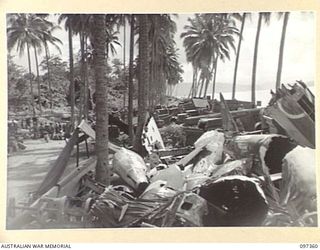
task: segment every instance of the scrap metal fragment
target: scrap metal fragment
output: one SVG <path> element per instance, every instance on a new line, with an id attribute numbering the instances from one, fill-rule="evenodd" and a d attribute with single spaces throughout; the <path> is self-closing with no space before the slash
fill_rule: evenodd
<path id="1" fill-rule="evenodd" d="M 230 161 L 220 165 L 218 165 L 212 170 L 211 174 L 211 178 L 214 179 L 228 175 L 242 175 L 246 176 L 247 175 L 251 172 L 252 168 L 252 164 L 253 162 L 252 158 L 245 158 L 238 160 Z"/>
<path id="2" fill-rule="evenodd" d="M 139 192 L 143 192 L 148 185 L 148 181 L 146 176 L 147 168 L 144 161 L 141 156 L 134 152 L 130 150 L 124 148 L 120 148 L 115 155 L 114 153 L 113 162 L 113 171 L 119 175 L 127 184 Z"/>
<path id="3" fill-rule="evenodd" d="M 293 85 L 292 85 L 290 89 L 287 88 L 283 85 L 274 93 L 269 105 L 265 110 L 265 115 L 272 118 L 278 125 L 280 125 L 287 135 L 296 141 L 299 145 L 315 148 L 315 107 L 314 96 L 304 83 L 299 81 Z"/>
<path id="4" fill-rule="evenodd" d="M 210 177 L 203 174 L 195 173 L 196 174 L 191 174 L 186 177 L 186 184 L 185 189 L 188 190 L 193 190 L 195 188 L 200 186 L 208 180 L 210 179 Z"/>
<path id="5" fill-rule="evenodd" d="M 259 159 L 264 169 L 269 169 L 271 174 L 281 172 L 281 162 L 284 156 L 296 146 L 290 139 L 285 136 L 273 134 L 267 135 L 239 135 L 227 140 L 224 146 L 224 151 L 235 159 L 248 158 L 254 156 Z"/>
<path id="6" fill-rule="evenodd" d="M 145 127 L 143 132 L 143 136 L 142 141 L 143 141 L 143 145 L 148 153 L 151 154 L 153 149 L 163 149 L 165 148 L 164 143 L 156 123 L 154 118 L 152 117 L 151 116 Z"/>
<path id="7" fill-rule="evenodd" d="M 268 204 L 263 191 L 253 178 L 235 175 L 233 176 L 222 177 L 215 181 L 209 181 L 200 187 L 199 195 L 207 200 L 209 213 L 204 218 L 203 222 L 205 226 L 259 226 L 264 220 L 268 211 Z"/>
<path id="8" fill-rule="evenodd" d="M 316 204 L 316 175 L 315 171 L 316 166 L 315 157 L 315 150 L 310 148 L 306 148 L 298 146 L 286 155 L 283 160 L 283 164 L 282 183 L 281 187 L 280 194 L 281 201 L 283 205 L 293 205 L 297 210 L 299 214 L 303 214 L 305 210 L 312 211 L 317 211 Z"/>
<path id="9" fill-rule="evenodd" d="M 182 171 L 181 170 L 178 166 L 174 164 L 168 166 L 166 165 L 162 164 L 157 167 L 151 170 L 148 174 L 149 178 L 150 178 L 150 182 L 154 182 L 160 180 L 165 181 L 168 183 L 166 185 L 171 188 L 175 190 L 181 190 L 183 189 L 184 181 L 184 176 Z"/>
<path id="10" fill-rule="evenodd" d="M 186 193 L 183 198 L 178 209 L 177 210 L 177 215 L 181 217 L 185 220 L 184 226 L 199 226 L 197 227 L 203 226 L 203 218 L 208 212 L 207 203 L 205 199 L 194 193 Z"/>
<path id="11" fill-rule="evenodd" d="M 162 180 L 158 180 L 150 184 L 146 189 L 140 196 L 141 199 L 145 199 L 147 200 L 172 197 L 177 193 L 176 191 L 172 189 L 167 187 L 167 182 Z"/>
<path id="12" fill-rule="evenodd" d="M 195 142 L 195 148 L 204 147 L 211 153 L 207 156 L 207 160 L 212 164 L 216 164 L 219 163 L 222 159 L 223 151 L 223 147 L 225 140 L 224 133 L 216 131 L 217 130 L 213 130 L 205 133 Z"/>

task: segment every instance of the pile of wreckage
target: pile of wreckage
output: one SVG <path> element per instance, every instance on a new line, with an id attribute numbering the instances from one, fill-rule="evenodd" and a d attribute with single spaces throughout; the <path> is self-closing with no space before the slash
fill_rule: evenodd
<path id="1" fill-rule="evenodd" d="M 239 131 L 237 125 L 228 109 L 228 105 L 224 106 L 221 113 L 223 129 L 204 132 L 195 142 L 193 147 L 177 148 L 169 150 L 165 148 L 154 119 L 150 119 L 147 132 L 144 136 L 144 142 L 148 155 L 143 158 L 131 150 L 109 143 L 109 150 L 113 153 L 110 158 L 112 168 L 111 185 L 107 187 L 94 180 L 95 156 L 77 163 L 77 168 L 60 180 L 66 164 L 64 160 L 66 155 L 60 156 L 37 191 L 37 199 L 26 209 L 11 204 L 7 210 L 12 212 L 16 209 L 25 210 L 8 223 L 8 229 L 25 228 L 78 228 L 89 227 L 108 228 L 131 227 L 196 227 L 235 226 L 317 226 L 315 168 L 314 112 L 314 98 L 305 85 L 298 82 L 289 89 L 283 86 L 273 97 L 264 114 L 269 123 L 286 130 L 286 135 L 245 132 Z M 83 120 L 64 150 L 64 154 L 70 155 L 74 145 L 89 138 L 95 140 L 95 131 Z M 156 143 L 158 150 L 151 146 Z"/>

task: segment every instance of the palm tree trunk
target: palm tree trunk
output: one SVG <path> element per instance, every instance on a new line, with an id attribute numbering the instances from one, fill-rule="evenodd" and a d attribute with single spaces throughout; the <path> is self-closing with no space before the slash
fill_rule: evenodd
<path id="1" fill-rule="evenodd" d="M 151 110 L 153 110 L 155 105 L 159 103 L 160 100 L 159 95 L 160 92 L 158 90 L 160 86 L 161 70 L 161 58 L 159 52 L 158 41 L 157 41 L 159 36 L 158 32 L 159 26 L 159 22 L 160 22 L 158 14 L 154 14 L 153 16 L 152 14 L 153 28 L 153 34 L 152 34 L 150 39 L 152 44 L 151 45 L 151 67 L 152 81 L 150 82 L 149 89 L 149 97 L 151 105 Z"/>
<path id="2" fill-rule="evenodd" d="M 195 68 L 193 65 L 193 74 L 192 81 L 192 85 L 189 92 L 188 97 L 189 98 L 193 97 L 192 96 L 192 92 L 194 87 L 194 84 L 195 80 L 194 82 L 195 76 Z"/>
<path id="3" fill-rule="evenodd" d="M 200 79 L 201 79 L 199 75 L 199 80 L 197 77 L 197 84 L 195 85 L 194 92 L 193 96 L 196 97 L 197 97 L 197 95 L 200 83 Z"/>
<path id="4" fill-rule="evenodd" d="M 69 59 L 70 77 L 70 94 L 71 118 L 71 127 L 73 131 L 75 119 L 75 114 L 74 110 L 75 104 L 75 97 L 74 82 L 74 78 L 73 59 L 73 55 L 72 32 L 71 23 L 69 23 L 68 31 L 69 49 Z M 49 75 L 49 70 L 48 72 Z M 47 68 L 49 69 L 49 67 Z M 49 79 L 49 76 L 48 77 Z M 50 80 L 49 81 L 50 83 Z"/>
<path id="5" fill-rule="evenodd" d="M 198 97 L 201 98 L 201 94 L 203 89 L 204 83 L 205 78 L 203 77 L 201 82 L 200 89 L 199 94 L 198 92 Z"/>
<path id="6" fill-rule="evenodd" d="M 204 93 L 203 91 L 203 96 L 201 97 L 206 98 L 207 91 L 209 82 L 209 78 L 207 78 L 205 84 Z"/>
<path id="7" fill-rule="evenodd" d="M 84 97 L 85 81 L 84 59 L 84 35 L 82 31 L 79 32 L 80 48 L 81 55 L 80 64 L 80 71 L 81 69 L 80 76 L 81 79 L 80 84 L 80 98 L 79 109 L 79 113 L 78 122 L 80 123 L 84 114 L 84 108 L 85 104 Z"/>
<path id="8" fill-rule="evenodd" d="M 193 81 L 194 81 L 191 94 L 191 98 L 192 98 L 196 95 L 196 91 L 195 93 L 197 87 L 198 73 L 198 68 L 195 68 L 195 72 Z"/>
<path id="9" fill-rule="evenodd" d="M 110 174 L 108 154 L 108 107 L 107 96 L 108 88 L 105 76 L 106 73 L 105 42 L 106 33 L 105 28 L 105 15 L 96 14 L 98 15 L 94 15 L 94 25 L 98 28 L 93 29 L 93 44 L 95 45 L 94 62 L 95 75 L 96 87 L 96 107 L 96 152 L 97 156 L 96 175 L 96 180 L 107 185 L 111 184 L 110 183 Z"/>
<path id="10" fill-rule="evenodd" d="M 148 97 L 148 87 L 147 82 L 149 78 L 148 76 L 149 72 L 148 57 L 148 16 L 142 13 L 139 17 L 139 63 L 140 67 L 138 97 L 138 125 L 136 133 L 135 141 L 134 146 L 135 151 L 141 154 L 143 151 L 141 139 L 143 129 L 146 121 L 147 107 L 146 108 Z"/>
<path id="11" fill-rule="evenodd" d="M 243 13 L 242 18 L 241 28 L 239 36 L 238 46 L 236 56 L 235 66 L 234 71 L 233 85 L 232 92 L 232 99 L 235 99 L 236 85 L 237 77 L 238 65 L 240 54 L 241 45 L 243 34 L 243 32 L 245 24 L 246 17 L 246 13 Z"/>
<path id="12" fill-rule="evenodd" d="M 251 97 L 252 106 L 253 105 L 255 105 L 256 101 L 255 91 L 256 89 L 256 75 L 257 63 L 258 55 L 259 39 L 261 28 L 262 19 L 262 15 L 263 14 L 259 13 L 259 17 L 258 21 L 256 37 L 255 42 L 254 56 L 253 63 L 252 80 Z"/>
<path id="13" fill-rule="evenodd" d="M 212 100 L 214 100 L 215 90 L 216 82 L 217 68 L 218 62 L 218 58 L 217 56 L 215 60 L 214 73 L 213 83 L 212 96 Z"/>
<path id="14" fill-rule="evenodd" d="M 151 79 L 149 86 L 149 103 L 151 103 L 151 109 L 153 110 L 156 100 L 155 100 L 157 96 L 156 94 L 157 80 L 159 80 L 159 68 L 157 68 L 157 59 L 156 61 L 158 48 L 157 45 L 156 36 L 154 33 L 153 35 L 151 43 L 151 67 L 150 71 Z M 153 15 L 153 18 L 154 26 L 158 25 L 157 24 L 157 15 Z M 156 31 L 157 27 L 155 27 L 154 28 L 154 32 Z"/>
<path id="15" fill-rule="evenodd" d="M 126 19 L 124 15 L 123 19 L 124 17 L 124 30 L 123 28 L 124 32 L 123 37 L 124 40 L 123 45 L 124 43 L 123 50 L 123 81 L 124 85 L 123 100 L 123 108 L 125 108 L 126 104 L 126 94 L 127 90 L 126 77 L 125 73 L 126 61 Z"/>
<path id="16" fill-rule="evenodd" d="M 208 86 L 209 86 L 209 82 L 211 77 L 213 73 L 214 68 L 213 65 L 210 72 L 210 76 L 206 79 L 206 82 L 205 89 L 203 97 L 206 98 Z"/>
<path id="17" fill-rule="evenodd" d="M 88 117 L 88 108 L 89 110 L 88 103 L 89 100 L 88 95 L 88 72 L 87 55 L 87 38 L 84 34 L 84 118 L 87 119 Z"/>
<path id="18" fill-rule="evenodd" d="M 39 109 L 40 115 L 42 114 L 41 101 L 41 97 L 40 82 L 39 68 L 38 59 L 36 48 L 37 47 L 33 46 L 35 57 L 36 68 L 37 76 L 37 81 L 38 95 Z"/>
<path id="19" fill-rule="evenodd" d="M 129 134 L 130 142 L 133 143 L 133 94 L 134 90 L 133 81 L 133 66 L 134 46 L 134 14 L 131 14 L 131 18 L 130 35 L 130 46 L 129 65 L 129 84 L 128 103 L 128 118 L 129 130 Z"/>
<path id="20" fill-rule="evenodd" d="M 289 12 L 285 12 L 283 23 L 282 32 L 281 40 L 280 45 L 279 56 L 278 63 L 277 74 L 276 85 L 276 89 L 278 89 L 280 87 L 281 81 L 282 65 L 283 63 L 283 58 L 284 48 L 285 40 L 287 25 L 289 17 Z"/>
<path id="21" fill-rule="evenodd" d="M 36 113 L 35 108 L 33 92 L 32 75 L 31 67 L 30 52 L 29 43 L 27 43 L 27 53 L 28 59 L 29 75 L 30 85 L 31 99 L 31 103 L 32 107 L 33 117 L 36 117 Z"/>
<path id="22" fill-rule="evenodd" d="M 50 105 L 50 109 L 52 109 L 52 103 L 53 103 L 52 99 L 52 95 L 51 78 L 50 72 L 49 57 L 50 57 L 49 53 L 49 49 L 46 40 L 45 42 L 45 48 L 46 60 L 47 66 L 48 82 L 49 95 Z"/>

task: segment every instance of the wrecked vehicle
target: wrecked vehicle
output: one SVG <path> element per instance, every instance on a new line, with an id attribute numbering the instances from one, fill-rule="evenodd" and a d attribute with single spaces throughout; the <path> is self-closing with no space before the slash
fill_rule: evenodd
<path id="1" fill-rule="evenodd" d="M 7 223 L 9 229 L 26 228 L 69 228 L 110 227 L 114 228 L 127 227 L 204 227 L 227 226 L 318 226 L 317 220 L 315 166 L 315 149 L 309 134 L 300 128 L 301 122 L 292 122 L 287 133 L 266 133 L 262 130 L 251 132 L 241 131 L 221 94 L 221 129 L 204 131 L 191 147 L 166 149 L 153 119 L 148 119 L 152 123 L 143 136 L 144 145 L 148 154 L 145 158 L 128 149 L 109 143 L 110 150 L 113 154 L 109 161 L 112 168 L 111 185 L 107 187 L 94 180 L 94 168 L 96 160 L 94 156 L 79 162 L 77 167 L 68 175 L 61 179 L 65 166 L 64 161 L 71 152 L 73 146 L 88 138 L 95 139 L 95 131 L 84 121 L 80 124 L 50 172 L 50 180 L 46 178 L 40 186 L 35 199 L 30 206 L 23 207 L 9 204 L 8 210 L 13 218 L 15 209 L 24 211 Z M 269 121 L 285 130 L 286 126 L 275 111 L 275 103 L 286 99 L 288 103 L 299 95 L 300 100 L 309 100 L 308 105 L 312 103 L 312 97 L 302 84 L 293 86 L 294 91 L 281 91 L 265 110 L 264 116 L 269 115 Z M 312 122 L 305 125 L 312 129 Z M 296 135 L 294 129 L 300 130 Z M 303 103 L 300 107 L 306 108 Z"/>

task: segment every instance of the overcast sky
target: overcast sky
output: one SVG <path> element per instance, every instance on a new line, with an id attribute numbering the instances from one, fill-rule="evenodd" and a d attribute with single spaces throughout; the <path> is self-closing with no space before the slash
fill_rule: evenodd
<path id="1" fill-rule="evenodd" d="M 314 13 L 310 12 L 291 12 L 288 23 L 286 37 L 283 66 L 282 79 L 282 83 L 291 83 L 297 80 L 302 80 L 306 82 L 314 80 L 315 64 L 315 26 Z M 279 49 L 281 34 L 283 20 L 278 18 L 276 13 L 273 13 L 271 21 L 269 25 L 263 24 L 261 31 L 259 48 L 257 72 L 257 88 L 262 88 L 267 89 L 274 88 L 276 76 Z M 257 13 L 252 13 L 251 18 L 246 21 L 239 63 L 238 74 L 238 85 L 250 85 L 251 80 L 254 45 L 258 17 Z M 179 35 L 184 31 L 183 27 L 188 24 L 187 17 L 193 17 L 193 14 L 179 14 L 178 18 L 174 18 L 176 21 L 178 30 L 176 36 L 176 42 L 179 49 L 179 58 L 185 72 L 183 76 L 185 82 L 192 82 L 192 69 L 191 64 L 186 63 L 185 52 Z M 230 91 L 232 86 L 234 63 L 235 57 L 233 52 L 231 60 L 224 63 L 220 62 L 218 66 L 217 82 L 230 84 Z M 68 36 L 63 28 L 53 34 L 63 41 L 62 52 L 62 56 L 64 60 L 68 61 Z M 16 63 L 27 68 L 27 58 L 23 55 L 20 59 L 17 54 L 15 58 Z M 127 27 L 126 38 L 127 36 L 127 46 L 126 59 L 128 63 L 129 49 L 129 27 Z M 79 41 L 78 37 L 74 37 L 74 52 L 76 53 L 79 48 Z M 117 47 L 117 55 L 122 61 L 123 55 L 122 47 Z M 121 44 L 123 40 L 123 29 L 121 29 L 119 36 Z M 50 48 L 53 54 L 58 54 L 53 48 Z M 53 16 L 52 21 L 58 18 Z M 32 68 L 35 73 L 34 64 Z"/>

